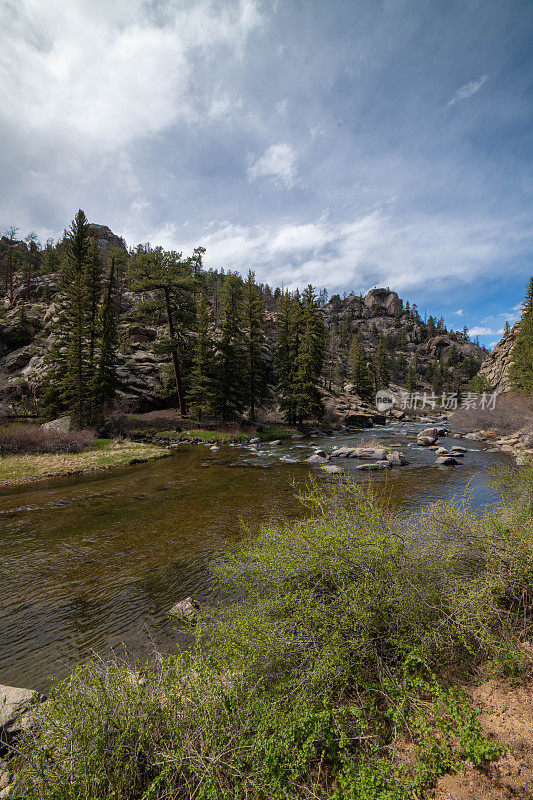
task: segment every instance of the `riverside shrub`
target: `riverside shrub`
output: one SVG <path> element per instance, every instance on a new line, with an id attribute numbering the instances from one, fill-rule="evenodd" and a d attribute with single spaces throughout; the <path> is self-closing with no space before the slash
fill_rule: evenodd
<path id="1" fill-rule="evenodd" d="M 368 489 L 349 482 L 311 485 L 303 498 L 310 515 L 303 520 L 268 526 L 224 557 L 214 568 L 218 582 L 235 600 L 223 609 L 200 616 L 196 650 L 160 660 L 155 669 L 104 663 L 88 663 L 55 689 L 34 733 L 22 743 L 23 763 L 13 797 L 40 800 L 138 799 L 208 800 L 325 798 L 344 800 L 412 800 L 444 771 L 456 769 L 467 759 L 481 765 L 502 753 L 498 744 L 484 739 L 476 714 L 463 694 L 445 674 L 467 675 L 480 661 L 489 659 L 502 671 L 517 671 L 522 666 L 518 637 L 532 633 L 533 527 L 528 491 L 516 491 L 523 478 L 500 476 L 501 491 L 508 503 L 479 518 L 467 501 L 434 505 L 422 514 L 398 520 Z M 411 743 L 415 758 L 405 763 L 393 755 L 402 741 Z"/>

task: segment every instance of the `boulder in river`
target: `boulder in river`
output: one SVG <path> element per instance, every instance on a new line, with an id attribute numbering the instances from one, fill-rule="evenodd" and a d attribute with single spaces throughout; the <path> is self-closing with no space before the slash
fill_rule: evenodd
<path id="1" fill-rule="evenodd" d="M 389 462 L 392 466 L 403 466 L 409 463 L 407 459 L 403 453 L 397 451 L 392 453 L 387 453 L 386 457 Z"/>
<path id="2" fill-rule="evenodd" d="M 197 615 L 200 605 L 197 601 L 190 597 L 187 597 L 173 605 L 168 613 L 192 625 L 196 621 Z"/>
<path id="3" fill-rule="evenodd" d="M 384 448 L 362 447 L 354 448 L 349 455 L 350 458 L 361 458 L 375 460 L 384 460 L 387 456 L 388 451 Z"/>
<path id="4" fill-rule="evenodd" d="M 281 445 L 281 440 L 274 440 L 270 442 L 270 445 L 274 446 L 277 445 Z"/>
<path id="5" fill-rule="evenodd" d="M 317 453 L 316 453 L 311 456 L 304 461 L 307 463 L 316 463 L 323 464 L 326 460 L 324 456 L 322 456 Z"/>
<path id="6" fill-rule="evenodd" d="M 463 453 L 467 452 L 467 449 L 463 447 L 455 445 L 453 445 L 450 449 L 454 454 Z"/>
<path id="7" fill-rule="evenodd" d="M 334 450 L 330 453 L 330 457 L 333 458 L 348 457 L 354 449 L 350 447 L 342 447 Z"/>
<path id="8" fill-rule="evenodd" d="M 317 449 L 316 451 L 315 449 L 314 455 L 317 455 L 322 457 L 325 458 L 327 457 L 327 452 L 322 449 Z"/>
<path id="9" fill-rule="evenodd" d="M 335 465 L 324 464 L 322 468 L 326 473 L 331 474 L 343 474 L 344 470 L 340 467 Z"/>
<path id="10" fill-rule="evenodd" d="M 435 427 L 430 427 L 432 428 L 427 428 L 419 432 L 417 438 L 417 442 L 422 445 L 434 445 L 439 435 L 439 429 Z"/>
<path id="11" fill-rule="evenodd" d="M 260 441 L 260 439 L 256 437 L 255 438 L 251 438 L 249 441 L 250 444 L 258 444 Z"/>
<path id="12" fill-rule="evenodd" d="M 430 449 L 434 449 L 437 456 L 438 455 L 446 455 L 448 454 L 448 450 L 444 447 L 440 446 L 435 447 L 437 448 L 428 448 Z"/>
<path id="13" fill-rule="evenodd" d="M 458 463 L 456 459 L 452 456 L 446 456 L 442 455 L 444 456 L 439 456 L 436 461 L 436 464 L 443 465 L 455 465 Z"/>
<path id="14" fill-rule="evenodd" d="M 357 466 L 355 470 L 364 471 L 373 471 L 386 469 L 390 469 L 393 465 L 387 460 L 380 461 L 376 461 L 371 463 L 362 464 Z"/>

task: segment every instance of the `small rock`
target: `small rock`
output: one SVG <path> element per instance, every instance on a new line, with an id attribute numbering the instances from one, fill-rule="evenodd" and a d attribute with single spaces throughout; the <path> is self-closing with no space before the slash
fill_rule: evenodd
<path id="1" fill-rule="evenodd" d="M 329 474 L 342 474 L 345 472 L 342 468 L 335 465 L 324 465 L 323 464 L 322 469 Z"/>
<path id="2" fill-rule="evenodd" d="M 201 605 L 190 597 L 183 600 L 179 601 L 170 609 L 168 613 L 179 618 L 188 623 L 192 624 L 196 621 L 197 613 Z"/>
<path id="3" fill-rule="evenodd" d="M 252 444 L 256 444 L 260 442 L 260 439 L 256 437 L 249 440 L 249 443 Z"/>
<path id="4" fill-rule="evenodd" d="M 281 440 L 274 440 L 270 442 L 270 445 L 274 446 L 277 445 L 281 445 Z"/>
<path id="5" fill-rule="evenodd" d="M 438 447 L 430 447 L 429 449 L 435 451 L 436 455 L 448 455 L 448 451 L 445 447 L 441 447 L 437 446 Z"/>
<path id="6" fill-rule="evenodd" d="M 437 445 L 432 445 L 428 447 L 428 449 L 437 452 L 438 450 L 442 450 L 446 448 L 441 448 Z"/>
<path id="7" fill-rule="evenodd" d="M 468 450 L 466 448 L 459 446 L 453 445 L 449 450 L 455 454 L 459 454 L 460 453 L 464 454 Z"/>
<path id="8" fill-rule="evenodd" d="M 302 434 L 296 433 L 292 435 L 291 438 L 292 439 L 294 440 L 304 438 Z"/>
<path id="9" fill-rule="evenodd" d="M 436 459 L 436 464 L 443 465 L 455 465 L 458 463 L 456 459 L 454 457 L 450 456 L 441 456 Z"/>
<path id="10" fill-rule="evenodd" d="M 318 463 L 322 464 L 326 459 L 318 454 L 314 454 L 305 460 L 305 463 Z"/>
<path id="11" fill-rule="evenodd" d="M 314 455 L 317 455 L 322 457 L 325 458 L 327 457 L 327 453 L 322 449 L 317 449 L 316 451 L 315 449 Z"/>
<path id="12" fill-rule="evenodd" d="M 217 451 L 221 448 L 218 447 L 220 446 L 214 445 L 209 448 L 211 452 L 212 451 Z"/>

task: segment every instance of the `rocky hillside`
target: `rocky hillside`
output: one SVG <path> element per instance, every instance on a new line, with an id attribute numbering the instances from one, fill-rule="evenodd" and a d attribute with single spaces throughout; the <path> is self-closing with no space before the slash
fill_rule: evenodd
<path id="1" fill-rule="evenodd" d="M 320 309 L 330 336 L 330 348 L 325 361 L 323 383 L 327 408 L 333 413 L 339 404 L 343 413 L 356 409 L 349 392 L 348 362 L 349 346 L 354 334 L 362 336 L 368 359 L 372 362 L 380 338 L 386 343 L 392 388 L 405 386 L 408 365 L 414 366 L 417 390 L 453 390 L 466 385 L 485 357 L 486 352 L 458 332 L 447 331 L 442 322 L 430 318 L 426 322 L 394 292 L 387 289 L 373 289 L 364 297 L 335 295 Z M 54 342 L 58 310 L 55 300 L 59 287 L 59 273 L 53 273 L 32 277 L 30 292 L 21 277 L 16 284 L 12 307 L 5 298 L 3 314 L 0 318 L 0 400 L 5 412 L 36 409 L 43 377 L 46 371 L 46 356 Z M 119 387 L 118 398 L 123 408 L 134 411 L 146 411 L 166 406 L 165 386 L 169 373 L 169 362 L 161 345 L 166 335 L 165 317 L 152 309 L 154 298 L 150 292 L 132 292 L 125 284 L 120 293 L 120 313 L 118 371 Z M 274 358 L 277 336 L 277 317 L 276 293 L 265 287 L 266 321 L 263 354 L 270 385 L 274 386 Z M 111 246 L 125 248 L 124 241 L 105 226 L 92 225 L 103 252 Z M 23 302 L 26 325 L 21 325 L 21 309 Z M 276 407 L 276 398 L 273 390 L 272 407 Z"/>

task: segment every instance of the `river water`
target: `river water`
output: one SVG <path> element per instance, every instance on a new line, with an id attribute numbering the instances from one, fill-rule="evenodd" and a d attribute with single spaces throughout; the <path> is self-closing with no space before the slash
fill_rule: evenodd
<path id="1" fill-rule="evenodd" d="M 359 481 L 372 480 L 402 512 L 416 510 L 435 500 L 452 498 L 469 485 L 475 507 L 496 501 L 487 482 L 487 470 L 509 462 L 506 455 L 491 452 L 475 442 L 438 439 L 445 446 L 459 443 L 469 448 L 463 463 L 455 467 L 436 466 L 434 452 L 416 446 L 416 434 L 422 425 L 408 422 L 335 437 L 294 440 L 280 446 L 260 445 L 255 453 L 250 447 L 226 446 L 214 452 L 203 446 L 181 446 L 169 458 L 91 476 L 56 479 L 33 485 L 0 490 L 0 683 L 48 690 L 52 678 L 66 676 L 78 664 L 95 654 L 104 655 L 129 653 L 145 660 L 155 652 L 172 653 L 183 634 L 176 632 L 177 623 L 166 613 L 175 601 L 191 595 L 205 604 L 217 601 L 209 570 L 211 561 L 239 540 L 245 528 L 252 533 L 264 522 L 303 514 L 294 492 L 311 474 L 323 476 L 321 470 L 301 462 L 320 446 L 328 451 L 345 444 L 359 445 L 372 436 L 406 453 L 410 465 L 378 473 L 353 472 L 358 460 L 335 460 Z"/>

